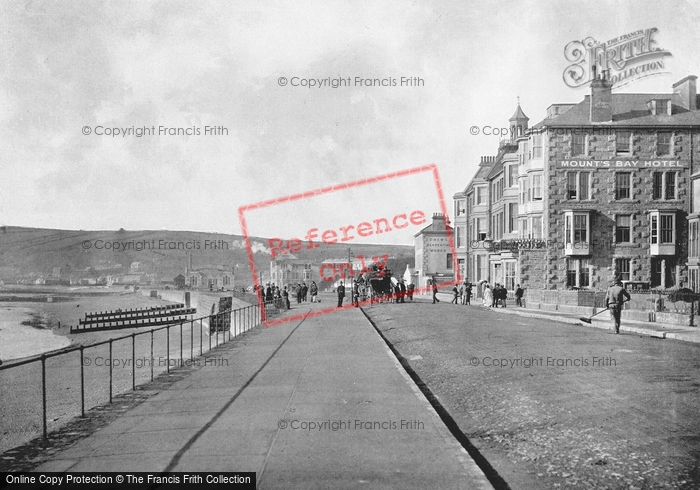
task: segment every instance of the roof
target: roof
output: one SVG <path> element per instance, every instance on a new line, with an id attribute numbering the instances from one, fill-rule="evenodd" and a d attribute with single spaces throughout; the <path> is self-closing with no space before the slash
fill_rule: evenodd
<path id="1" fill-rule="evenodd" d="M 569 110 L 555 118 L 546 118 L 532 128 L 539 129 L 543 127 L 574 127 L 599 125 L 614 126 L 700 126 L 700 111 L 688 111 L 680 105 L 681 99 L 679 94 L 612 94 L 613 117 L 612 122 L 600 123 L 590 123 L 590 95 L 585 96 L 583 100 Z M 674 114 L 670 116 L 666 115 L 652 115 L 647 105 L 648 101 L 663 99 L 672 101 Z"/>
<path id="2" fill-rule="evenodd" d="M 517 109 L 513 115 L 509 120 L 520 119 L 524 119 L 529 120 L 529 119 L 524 113 L 521 108 L 520 104 L 518 103 Z"/>

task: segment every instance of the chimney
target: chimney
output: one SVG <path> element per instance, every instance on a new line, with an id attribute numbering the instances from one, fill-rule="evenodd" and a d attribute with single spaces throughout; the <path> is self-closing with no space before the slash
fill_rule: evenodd
<path id="1" fill-rule="evenodd" d="M 434 231 L 443 231 L 446 229 L 445 224 L 445 216 L 441 213 L 433 213 L 432 220 L 432 227 Z"/>
<path id="2" fill-rule="evenodd" d="M 606 76 L 606 71 L 602 71 L 602 76 L 592 80 L 591 85 L 590 110 L 590 120 L 592 123 L 599 122 L 612 122 L 612 84 Z M 592 71 L 595 73 L 595 69 Z"/>
<path id="3" fill-rule="evenodd" d="M 697 93 L 696 84 L 697 76 L 691 75 L 673 84 L 673 90 L 674 94 L 678 94 L 680 97 L 680 105 L 687 110 L 692 111 L 697 110 Z"/>

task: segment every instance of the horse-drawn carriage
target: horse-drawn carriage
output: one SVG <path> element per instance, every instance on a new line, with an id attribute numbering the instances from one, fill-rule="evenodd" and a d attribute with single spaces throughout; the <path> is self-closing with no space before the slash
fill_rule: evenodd
<path id="1" fill-rule="evenodd" d="M 394 285 L 392 279 L 392 274 L 390 270 L 384 266 L 377 264 L 373 264 L 370 269 L 361 274 L 359 279 L 357 280 L 359 296 L 358 301 L 364 301 L 369 299 L 371 304 L 377 302 L 390 298 L 394 291 Z"/>

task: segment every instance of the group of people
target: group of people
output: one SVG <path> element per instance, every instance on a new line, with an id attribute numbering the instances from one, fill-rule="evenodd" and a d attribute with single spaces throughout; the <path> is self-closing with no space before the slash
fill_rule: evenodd
<path id="1" fill-rule="evenodd" d="M 506 303 L 508 292 L 506 288 L 498 283 L 496 283 L 492 289 L 488 283 L 484 283 L 483 288 L 483 306 L 486 307 L 500 307 L 498 306 L 506 307 Z"/>
<path id="2" fill-rule="evenodd" d="M 415 289 L 415 285 L 411 283 L 407 286 L 403 278 L 399 278 L 396 283 L 391 285 L 390 290 L 386 292 L 386 296 L 389 302 L 404 303 L 407 296 L 411 302 L 413 299 L 413 293 Z M 366 301 L 371 294 L 370 287 L 365 282 L 354 279 L 352 285 L 352 303 L 355 307 L 359 307 L 360 303 Z M 341 307 L 345 296 L 345 287 L 342 281 L 337 289 L 338 301 L 338 307 Z"/>
<path id="3" fill-rule="evenodd" d="M 268 304 L 273 304 L 278 308 L 282 307 L 283 300 L 287 309 L 291 309 L 290 295 L 297 298 L 297 304 L 308 301 L 309 293 L 311 297 L 311 302 L 317 302 L 318 287 L 314 280 L 311 285 L 307 286 L 305 282 L 283 287 L 283 290 L 273 283 L 267 283 L 264 288 L 262 285 L 254 286 L 254 290 L 257 294 L 258 298 Z"/>
<path id="4" fill-rule="evenodd" d="M 508 290 L 503 285 L 496 283 L 493 288 L 485 281 L 478 286 L 482 288 L 483 307 L 496 307 L 500 306 L 505 307 L 508 294 Z M 461 283 L 457 283 L 452 287 L 453 298 L 451 304 L 471 305 L 472 292 L 473 284 L 467 280 Z M 437 297 L 438 288 L 436 279 L 432 279 L 428 282 L 432 290 L 433 304 L 441 302 Z M 522 301 L 524 290 L 517 283 L 515 291 L 516 304 L 521 307 L 523 306 Z"/>
<path id="5" fill-rule="evenodd" d="M 453 301 L 450 303 L 456 304 L 469 305 L 471 304 L 472 288 L 473 286 L 471 282 L 465 281 L 464 282 L 455 284 L 452 290 L 453 294 Z"/>

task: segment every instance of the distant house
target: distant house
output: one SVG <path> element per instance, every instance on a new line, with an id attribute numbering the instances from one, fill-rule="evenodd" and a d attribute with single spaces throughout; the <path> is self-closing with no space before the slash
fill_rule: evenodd
<path id="1" fill-rule="evenodd" d="M 299 259 L 292 254 L 273 259 L 270 263 L 270 282 L 280 287 L 287 286 L 298 283 L 313 281 L 312 270 L 312 266 L 311 261 Z"/>
<path id="2" fill-rule="evenodd" d="M 184 288 L 186 284 L 186 279 L 184 275 L 180 274 L 174 278 L 174 283 L 176 288 Z"/>
<path id="3" fill-rule="evenodd" d="M 132 262 L 130 266 L 130 271 L 134 272 L 139 271 L 141 266 L 141 262 L 135 261 L 137 262 Z"/>
<path id="4" fill-rule="evenodd" d="M 234 273 L 230 270 L 221 268 L 209 267 L 204 267 L 194 270 L 188 270 L 185 276 L 185 286 L 196 289 L 197 288 L 211 289 L 228 288 L 233 286 Z"/>
<path id="5" fill-rule="evenodd" d="M 62 268 L 60 267 L 54 267 L 52 271 L 52 277 L 55 279 L 60 279 L 62 274 Z"/>
<path id="6" fill-rule="evenodd" d="M 46 281 L 44 277 L 38 277 L 34 282 L 35 285 L 45 285 L 46 283 Z"/>
<path id="7" fill-rule="evenodd" d="M 140 284 L 142 283 L 142 279 L 144 275 L 143 273 L 130 273 L 132 274 L 127 274 L 123 276 L 119 282 L 119 283 L 124 284 Z"/>

